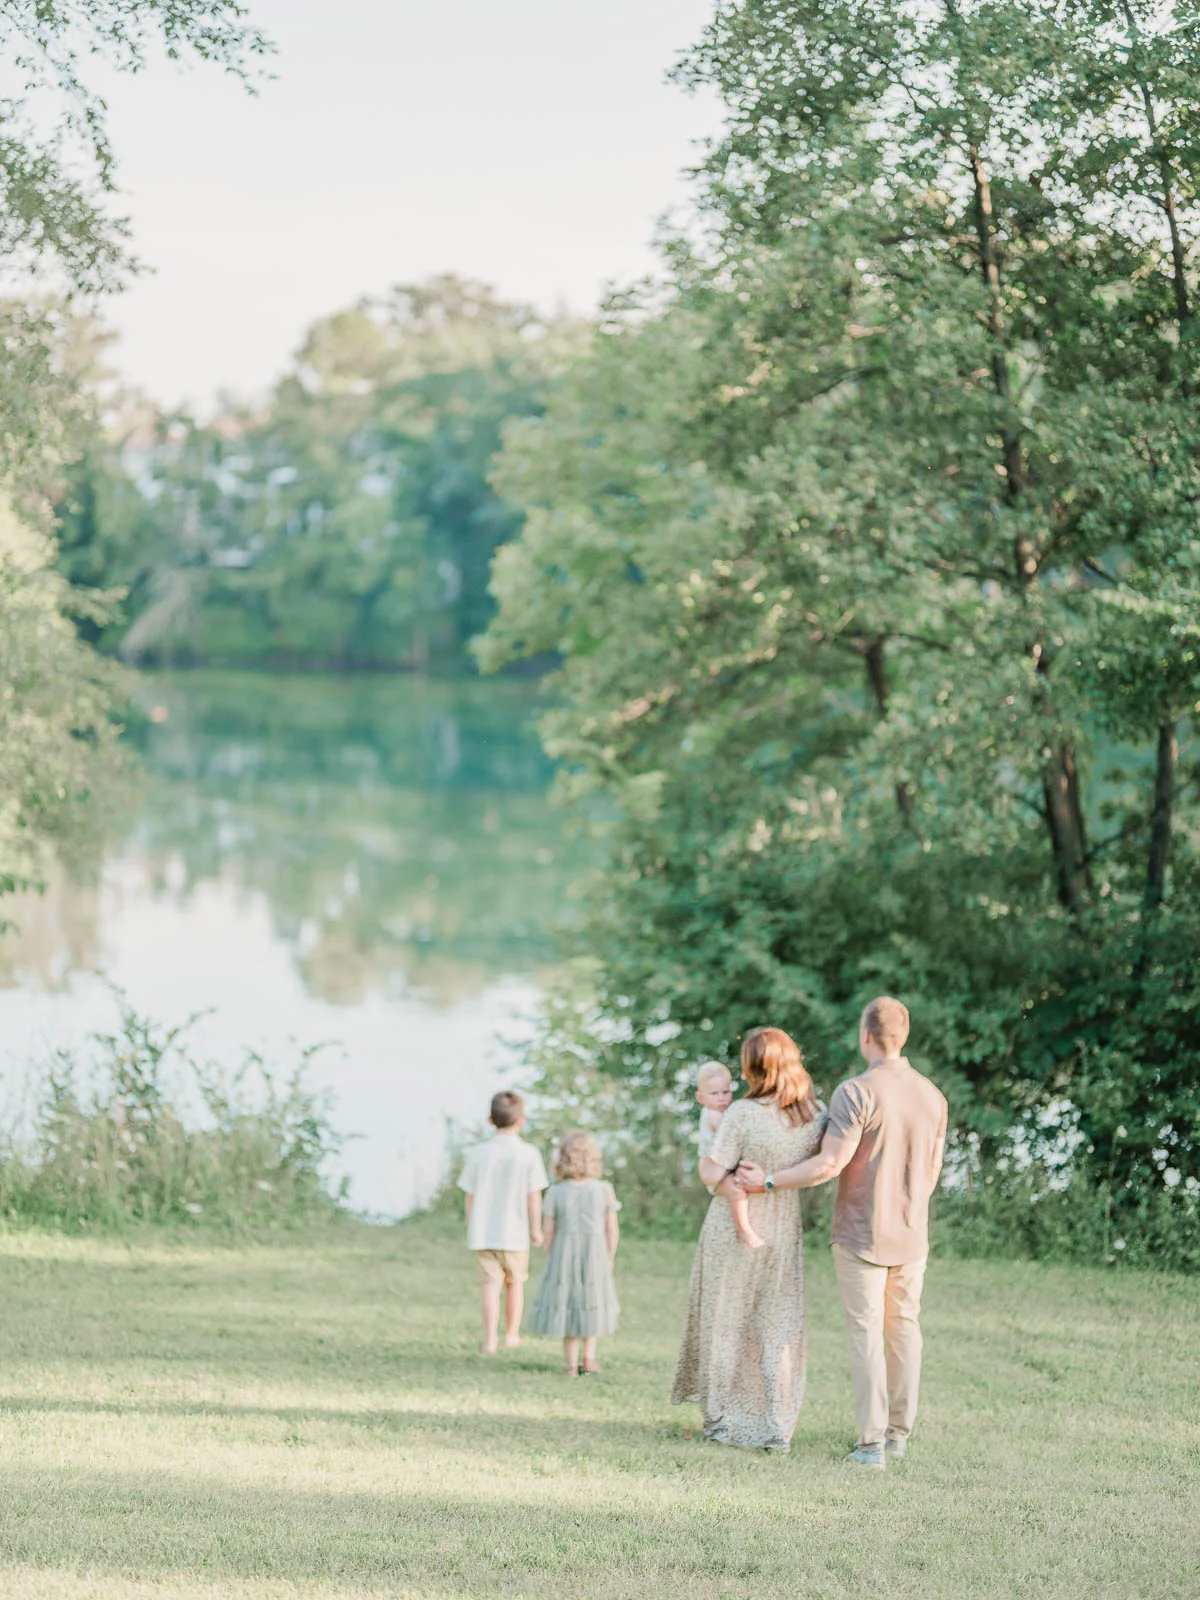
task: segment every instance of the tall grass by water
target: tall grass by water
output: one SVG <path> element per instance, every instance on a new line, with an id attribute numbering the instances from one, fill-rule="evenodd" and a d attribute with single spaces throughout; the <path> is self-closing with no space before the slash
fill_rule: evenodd
<path id="1" fill-rule="evenodd" d="M 189 1045 L 189 1022 L 173 1028 L 141 1014 L 122 1000 L 116 1030 L 93 1035 L 82 1057 L 58 1051 L 35 1078 L 37 1102 L 31 1131 L 7 1131 L 0 1146 L 0 1215 L 10 1221 L 77 1230 L 112 1230 L 139 1224 L 241 1228 L 281 1227 L 337 1214 L 344 1200 L 327 1182 L 327 1162 L 341 1146 L 323 1099 L 306 1085 L 306 1070 L 315 1050 L 301 1049 L 295 1064 L 280 1074 L 256 1052 L 247 1052 L 234 1071 L 225 1071 L 197 1060 Z"/>

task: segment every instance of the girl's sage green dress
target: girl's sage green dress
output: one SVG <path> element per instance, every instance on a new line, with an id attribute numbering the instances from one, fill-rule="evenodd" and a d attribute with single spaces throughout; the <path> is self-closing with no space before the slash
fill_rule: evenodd
<path id="1" fill-rule="evenodd" d="M 607 1336 L 616 1330 L 619 1312 L 612 1267 L 606 1241 L 606 1216 L 621 1209 L 610 1183 L 596 1178 L 555 1183 L 544 1197 L 543 1216 L 554 1221 L 554 1235 L 537 1293 L 526 1320 L 530 1332 L 557 1338 L 586 1338 Z"/>

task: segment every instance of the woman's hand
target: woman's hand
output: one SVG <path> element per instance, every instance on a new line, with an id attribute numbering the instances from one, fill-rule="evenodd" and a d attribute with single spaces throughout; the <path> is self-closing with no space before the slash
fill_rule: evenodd
<path id="1" fill-rule="evenodd" d="M 746 1193 L 758 1193 L 765 1192 L 765 1171 L 755 1163 L 748 1161 L 742 1161 L 739 1165 L 736 1173 L 735 1180 Z"/>

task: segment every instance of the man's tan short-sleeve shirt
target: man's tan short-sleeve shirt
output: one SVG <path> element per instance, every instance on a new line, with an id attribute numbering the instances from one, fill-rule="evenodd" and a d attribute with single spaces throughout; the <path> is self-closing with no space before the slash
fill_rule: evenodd
<path id="1" fill-rule="evenodd" d="M 928 1253 L 928 1215 L 934 1154 L 947 1126 L 947 1101 L 934 1084 L 902 1059 L 877 1063 L 837 1088 L 830 1106 L 828 1132 L 842 1138 L 858 1136 L 858 1146 L 839 1179 L 831 1239 L 865 1260 L 885 1267 L 917 1262 Z"/>

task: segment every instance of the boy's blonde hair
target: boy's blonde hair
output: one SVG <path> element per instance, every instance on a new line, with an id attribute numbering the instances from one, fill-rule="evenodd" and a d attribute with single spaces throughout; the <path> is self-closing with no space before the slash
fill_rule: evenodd
<path id="1" fill-rule="evenodd" d="M 866 1006 L 862 1014 L 861 1025 L 871 1039 L 888 1050 L 897 1050 L 902 1047 L 908 1038 L 910 1027 L 910 1015 L 903 1003 L 891 997 L 883 996 L 874 1000 Z"/>
<path id="2" fill-rule="evenodd" d="M 555 1155 L 553 1167 L 555 1177 L 558 1181 L 601 1178 L 603 1169 L 602 1155 L 596 1140 L 586 1131 L 578 1130 L 568 1133 L 562 1140 Z"/>
<path id="3" fill-rule="evenodd" d="M 719 1077 L 727 1078 L 732 1084 L 732 1073 L 726 1065 L 716 1060 L 711 1060 L 701 1064 L 696 1073 L 696 1090 L 703 1090 L 707 1084 Z"/>

